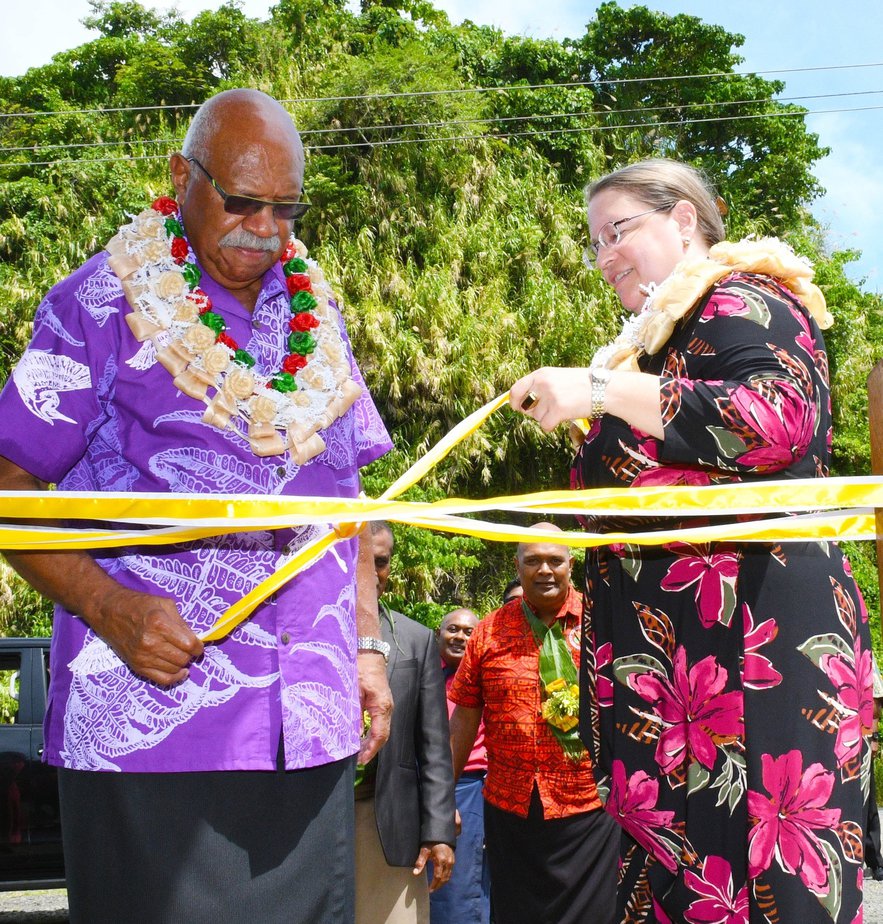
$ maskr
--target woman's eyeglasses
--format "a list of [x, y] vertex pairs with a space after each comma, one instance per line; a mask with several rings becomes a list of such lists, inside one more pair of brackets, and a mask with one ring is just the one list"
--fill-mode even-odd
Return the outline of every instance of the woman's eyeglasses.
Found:
[[269, 201], [246, 196], [229, 194], [223, 189], [200, 162], [195, 157], [188, 157], [188, 161], [196, 165], [205, 175], [215, 190], [221, 197], [224, 203], [224, 210], [228, 213], [241, 216], [253, 216], [269, 205], [272, 209], [273, 217], [280, 220], [296, 220], [302, 217], [310, 207], [310, 203], [305, 202], [277, 201]]
[[597, 258], [602, 247], [609, 247], [617, 245], [620, 241], [622, 236], [621, 226], [638, 218], [661, 211], [670, 211], [675, 205], [671, 204], [649, 209], [635, 215], [604, 224], [599, 231], [597, 239], [589, 244], [590, 255], [592, 259]]

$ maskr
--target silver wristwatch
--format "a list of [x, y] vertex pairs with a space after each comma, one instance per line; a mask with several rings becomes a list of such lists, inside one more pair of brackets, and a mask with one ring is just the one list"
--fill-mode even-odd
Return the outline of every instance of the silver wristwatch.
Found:
[[390, 645], [381, 639], [369, 636], [359, 636], [357, 639], [357, 647], [358, 651], [370, 651], [382, 654], [384, 661], [388, 663], [391, 650]]
[[604, 368], [590, 369], [591, 397], [591, 406], [589, 418], [594, 419], [603, 416], [605, 409], [606, 389], [611, 377], [611, 370]]

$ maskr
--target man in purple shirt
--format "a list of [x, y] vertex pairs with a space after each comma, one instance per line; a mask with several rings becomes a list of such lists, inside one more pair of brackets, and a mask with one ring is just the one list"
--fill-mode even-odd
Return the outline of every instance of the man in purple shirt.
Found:
[[[99, 555], [82, 552], [15, 553], [7, 556], [23, 577], [56, 601], [45, 758], [59, 769], [71, 921], [99, 924], [180, 922], [352, 922], [353, 771], [364, 707], [373, 719], [359, 758], [366, 763], [387, 738], [391, 705], [380, 638], [370, 536], [341, 541], [217, 644], [200, 641], [219, 615], [326, 528], [306, 527], [226, 536], [165, 547], [128, 547]], [[319, 268], [288, 238], [302, 209], [303, 148], [291, 118], [276, 101], [254, 90], [230, 90], [213, 97], [197, 111], [180, 152], [169, 160], [176, 199], [158, 199], [100, 253], [51, 290], [36, 313], [33, 339], [0, 396], [0, 490], [34, 490], [53, 483], [67, 490], [356, 497], [360, 468], [390, 449], [390, 441], [353, 360], [343, 323]]]

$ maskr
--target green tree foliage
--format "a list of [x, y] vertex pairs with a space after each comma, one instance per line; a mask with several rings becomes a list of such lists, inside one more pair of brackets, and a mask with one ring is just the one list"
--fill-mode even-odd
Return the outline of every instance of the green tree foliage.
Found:
[[[808, 132], [802, 119], [782, 114], [803, 112], [802, 108], [773, 102], [772, 95], [783, 90], [784, 83], [734, 73], [743, 60], [736, 52], [745, 38], [687, 15], [668, 16], [639, 6], [626, 10], [609, 1], [601, 5], [583, 37], [575, 45], [584, 79], [596, 81], [597, 107], [609, 112], [608, 124], [625, 126], [622, 131], [606, 131], [600, 135], [605, 154], [612, 166], [647, 156], [677, 156], [705, 169], [717, 183], [735, 216], [748, 215], [764, 224], [768, 233], [780, 234], [804, 220], [803, 208], [821, 192], [812, 172], [813, 164], [829, 151], [819, 146], [817, 136]], [[732, 120], [732, 114], [757, 116], [767, 114], [772, 117]]]
[[[582, 364], [618, 330], [621, 308], [581, 258], [586, 239], [581, 186], [602, 171], [651, 154], [676, 154], [707, 170], [730, 204], [730, 234], [779, 233], [818, 265], [818, 275], [838, 322], [829, 335], [836, 423], [834, 472], [848, 474], [869, 471], [865, 377], [880, 354], [881, 300], [849, 282], [844, 270], [851, 253], [829, 253], [809, 210], [819, 189], [812, 167], [825, 152], [793, 109], [774, 100], [783, 84], [737, 74], [742, 37], [700, 20], [604, 3], [581, 36], [559, 42], [512, 37], [468, 22], [455, 26], [426, 0], [364, 0], [356, 13], [342, 0], [280, 0], [265, 23], [246, 18], [234, 1], [185, 23], [177, 12], [155, 12], [129, 0], [94, 0], [88, 23], [98, 37], [13, 80], [0, 83], [0, 253], [0, 380], [5, 378], [28, 338], [34, 309], [49, 287], [103, 245], [126, 215], [169, 188], [164, 157], [179, 144], [195, 103], [228, 86], [253, 85], [289, 102], [308, 147], [306, 191], [313, 204], [300, 233], [339, 291], [357, 356], [396, 446], [366, 472], [365, 489], [374, 497], [462, 418], [538, 365]], [[534, 425], [504, 409], [406, 496], [415, 500], [512, 494], [566, 486], [570, 448], [563, 433], [544, 435]], [[431, 624], [456, 604], [492, 609], [513, 569], [511, 547], [399, 527], [391, 585], [392, 603]], [[11, 632], [48, 631], [49, 616], [37, 597], [6, 571], [0, 589]], [[871, 544], [855, 544], [856, 571], [875, 612], [879, 609]]]

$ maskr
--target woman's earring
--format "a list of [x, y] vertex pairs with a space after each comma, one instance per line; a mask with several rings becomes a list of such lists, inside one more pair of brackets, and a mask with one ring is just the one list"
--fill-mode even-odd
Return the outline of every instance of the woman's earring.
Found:
[[689, 247], [691, 242], [691, 238], [690, 237], [686, 237], [684, 238], [683, 239], [683, 249], [686, 253]]

